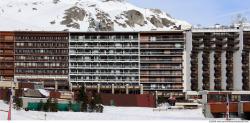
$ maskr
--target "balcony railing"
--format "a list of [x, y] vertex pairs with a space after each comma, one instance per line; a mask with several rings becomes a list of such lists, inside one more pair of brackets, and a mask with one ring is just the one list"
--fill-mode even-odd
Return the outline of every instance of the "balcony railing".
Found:
[[157, 48], [155, 49], [159, 48], [163, 48], [168, 49], [166, 48], [175, 49], [182, 49], [185, 47], [182, 45], [179, 47], [178, 47], [174, 45], [140, 45], [141, 48]]
[[71, 82], [139, 82], [139, 80], [137, 79], [70, 79]]
[[115, 48], [113, 49], [127, 48], [134, 48], [138, 49], [138, 46], [112, 46], [106, 45], [98, 46], [94, 45], [92, 46], [78, 45], [71, 45], [70, 48], [73, 48], [82, 49], [80, 48], [85, 49], [89, 49], [87, 48], [92, 49], [102, 49], [100, 48], [108, 49]]
[[167, 55], [165, 56], [170, 55], [174, 55], [172, 56], [179, 55], [183, 55], [183, 53], [181, 52], [172, 52], [168, 53], [160, 52], [141, 52], [141, 55], [164, 55], [162, 56]]
[[149, 86], [143, 86], [144, 90], [181, 90], [184, 88], [181, 86], [159, 86], [155, 87]]
[[182, 60], [167, 60], [153, 59], [141, 59], [141, 62], [144, 63], [181, 63], [184, 61]]
[[70, 72], [70, 74], [85, 75], [103, 75], [116, 76], [120, 75], [121, 76], [127, 75], [128, 76], [136, 76], [140, 74], [136, 72], [121, 73], [117, 73], [113, 72], [114, 73], [110, 72]]
[[131, 61], [135, 62], [139, 62], [139, 59], [75, 59], [71, 58], [70, 61], [72, 62], [76, 61], [85, 62], [96, 62], [94, 61], [99, 62], [104, 62], [102, 61], [107, 62], [112, 62], [110, 61], [114, 62], [116, 61], [119, 62], [119, 61], [122, 62], [130, 61], [131, 63]]
[[87, 55], [139, 55], [139, 53], [137, 52], [123, 52], [117, 53], [115, 52], [111, 53], [105, 52], [107, 53], [103, 52], [96, 53], [90, 52], [79, 52], [71, 51], [69, 52], [72, 56], [72, 54]]
[[183, 68], [180, 66], [175, 66], [177, 67], [171, 66], [141, 66], [141, 69], [174, 69], [172, 70], [181, 69]]
[[70, 68], [83, 69], [81, 68], [88, 69], [103, 69], [101, 68], [106, 69], [139, 69], [139, 66], [128, 66], [130, 65], [126, 66], [122, 66], [110, 65], [106, 66], [108, 65], [98, 65], [100, 66], [93, 65], [89, 66], [91, 65], [70, 65]]

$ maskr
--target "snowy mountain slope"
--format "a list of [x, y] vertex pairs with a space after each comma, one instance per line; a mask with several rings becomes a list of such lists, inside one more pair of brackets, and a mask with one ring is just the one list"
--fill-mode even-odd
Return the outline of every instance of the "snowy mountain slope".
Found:
[[75, 31], [138, 31], [161, 30], [170, 30], [180, 26], [180, 24], [182, 29], [190, 28], [191, 25], [186, 22], [175, 19], [171, 17], [167, 14], [157, 9], [146, 9], [137, 7], [129, 3], [124, 0], [0, 0], [0, 24], [1, 30], [11, 31], [16, 30], [27, 30], [40, 31], [44, 30], [51, 31], [60, 31], [64, 30]]

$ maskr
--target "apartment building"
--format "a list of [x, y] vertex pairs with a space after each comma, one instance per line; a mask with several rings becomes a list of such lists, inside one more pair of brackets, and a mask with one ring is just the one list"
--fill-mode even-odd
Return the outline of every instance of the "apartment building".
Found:
[[0, 32], [0, 82], [9, 82], [14, 80], [14, 39], [15, 41], [14, 33], [12, 32]]
[[69, 85], [68, 76], [68, 58], [69, 60], [68, 47], [69, 44], [68, 39], [68, 33], [60, 32], [15, 32], [15, 48], [14, 53], [15, 57], [14, 61], [15, 65], [15, 71], [14, 76], [15, 80], [19, 83], [26, 82], [36, 82], [43, 83], [46, 89], [52, 87], [58, 89], [68, 89]]
[[[205, 91], [203, 90], [212, 91], [241, 91], [244, 86], [242, 83], [243, 78], [242, 77], [243, 69], [246, 69], [242, 65], [242, 53], [244, 56], [243, 47], [243, 31], [239, 29], [218, 29], [193, 29], [192, 32], [188, 32], [189, 36], [187, 45], [190, 46], [186, 49], [187, 55], [187, 66], [191, 68], [184, 73], [188, 74], [186, 79], [190, 80], [190, 83], [186, 83], [186, 91]], [[243, 60], [247, 58], [243, 58]]]
[[169, 32], [140, 32], [140, 81], [143, 86], [145, 92], [156, 92], [160, 95], [176, 95], [178, 96], [183, 95], [184, 75], [183, 71], [184, 67], [183, 65], [184, 61], [184, 56], [185, 42], [186, 36], [183, 31], [171, 31]]
[[70, 81], [73, 88], [84, 84], [87, 89], [91, 89], [95, 90], [99, 92], [114, 93], [131, 93], [133, 92], [128, 90], [133, 90], [134, 93], [138, 93], [140, 81], [140, 60], [139, 40], [138, 33], [114, 32], [97, 32], [75, 33], [71, 32], [70, 35], [69, 57], [70, 55], [69, 64], [69, 70]]

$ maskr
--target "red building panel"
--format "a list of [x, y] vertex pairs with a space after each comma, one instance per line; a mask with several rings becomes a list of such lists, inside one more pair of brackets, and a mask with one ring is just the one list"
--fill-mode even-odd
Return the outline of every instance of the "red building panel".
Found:
[[138, 95], [134, 95], [118, 94], [101, 94], [102, 101], [104, 105], [108, 105], [123, 106], [127, 106], [131, 107], [135, 106], [136, 107], [155, 107], [155, 97], [152, 95], [146, 94]]

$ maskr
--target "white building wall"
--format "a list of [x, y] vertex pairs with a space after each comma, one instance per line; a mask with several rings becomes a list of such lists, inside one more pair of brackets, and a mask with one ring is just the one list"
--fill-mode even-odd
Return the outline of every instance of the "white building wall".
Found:
[[191, 59], [192, 43], [192, 33], [191, 31], [187, 31], [186, 34], [186, 39], [184, 52], [183, 57], [183, 78], [184, 82], [183, 84], [184, 90], [183, 90], [184, 92], [189, 91], [191, 91]]
[[202, 80], [203, 80], [202, 73], [203, 73], [202, 66], [203, 68], [202, 59], [203, 61], [202, 56], [203, 52], [199, 52], [198, 55], [198, 90], [203, 90], [202, 87], [203, 85]]
[[243, 42], [243, 30], [241, 30], [240, 33], [239, 39], [237, 40], [240, 40], [239, 44], [237, 45], [239, 48], [239, 50], [235, 52], [234, 51], [233, 58], [233, 83], [234, 89], [235, 91], [239, 91], [242, 90], [242, 58]]
[[226, 53], [224, 50], [221, 55], [221, 75], [222, 79], [220, 80], [222, 80], [221, 84], [222, 88], [222, 90], [226, 90], [226, 84], [227, 86], [226, 80], [227, 76], [226, 78]]
[[210, 60], [209, 58], [210, 62], [210, 69], [209, 67], [210, 71], [210, 90], [214, 90], [214, 84], [215, 86], [214, 81], [215, 77], [214, 76], [215, 71], [214, 70], [214, 65], [215, 67], [214, 62], [214, 52], [212, 52], [214, 51], [210, 52]]

